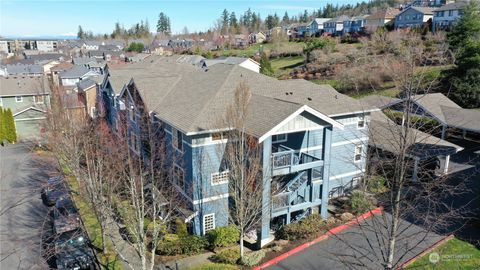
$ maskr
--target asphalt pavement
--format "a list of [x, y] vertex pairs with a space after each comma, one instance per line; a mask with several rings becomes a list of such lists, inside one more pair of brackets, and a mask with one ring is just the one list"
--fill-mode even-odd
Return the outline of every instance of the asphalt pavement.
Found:
[[43, 205], [40, 194], [41, 186], [55, 169], [44, 159], [38, 157], [32, 153], [27, 145], [19, 144], [0, 147], [0, 266], [0, 270], [21, 269], [48, 269], [52, 258], [46, 251], [44, 244], [45, 233], [50, 227], [49, 209]]

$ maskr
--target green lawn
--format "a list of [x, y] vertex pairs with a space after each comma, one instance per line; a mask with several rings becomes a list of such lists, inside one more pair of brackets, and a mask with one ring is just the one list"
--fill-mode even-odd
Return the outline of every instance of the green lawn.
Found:
[[[92, 243], [96, 250], [101, 250], [102, 246], [101, 237], [101, 232], [98, 220], [92, 210], [90, 206], [86, 200], [80, 196], [78, 184], [76, 180], [73, 176], [67, 176], [66, 178], [69, 185], [72, 191], [73, 195], [73, 199], [82, 218], [83, 223]], [[107, 240], [106, 245], [107, 252], [104, 254], [100, 251], [96, 253], [98, 258], [104, 269], [115, 270], [119, 270], [123, 269], [123, 264], [114, 252], [113, 247], [111, 242]]]
[[304, 62], [304, 57], [302, 56], [294, 56], [290, 57], [284, 57], [274, 58], [270, 60], [272, 67], [273, 68], [275, 73], [274, 76], [278, 78], [284, 75], [288, 75], [293, 69], [294, 68], [299, 66], [303, 64]]
[[238, 266], [226, 264], [208, 263], [203, 265], [202, 265], [187, 269], [190, 270], [231, 270], [236, 270], [240, 269]]
[[[407, 267], [407, 269], [436, 270], [441, 270], [460, 269], [464, 270], [475, 269], [479, 269], [480, 265], [480, 250], [468, 243], [457, 238], [453, 238], [419, 259]], [[437, 263], [430, 262], [431, 259], [435, 259], [439, 259]], [[431, 255], [432, 253], [436, 253], [440, 256], [434, 256], [437, 254]]]

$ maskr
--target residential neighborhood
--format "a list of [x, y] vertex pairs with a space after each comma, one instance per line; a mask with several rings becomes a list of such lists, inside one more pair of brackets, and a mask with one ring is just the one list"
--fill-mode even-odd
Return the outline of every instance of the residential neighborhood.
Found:
[[[171, 3], [163, 8], [160, 3], [98, 2], [98, 9], [88, 11], [73, 2], [40, 1], [34, 5], [42, 16], [54, 16], [56, 10], [78, 10], [78, 16], [63, 24], [26, 28], [23, 23], [0, 25], [0, 174], [2, 185], [0, 197], [0, 269], [256, 269], [477, 269], [480, 265], [480, 9], [479, 0], [435, 1], [389, 1], [349, 2], [344, 4], [301, 1], [284, 4], [217, 1]], [[107, 6], [114, 14], [131, 11], [130, 19], [104, 14], [99, 22], [95, 14]], [[10, 18], [25, 2], [0, 8], [0, 15]], [[21, 14], [26, 23], [33, 20]]]

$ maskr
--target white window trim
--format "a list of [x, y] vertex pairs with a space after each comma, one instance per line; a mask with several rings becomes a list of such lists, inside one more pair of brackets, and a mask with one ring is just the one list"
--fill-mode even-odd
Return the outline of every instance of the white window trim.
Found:
[[[224, 170], [226, 171], [212, 173], [211, 176], [211, 186], [214, 186], [228, 183], [229, 171], [230, 170]], [[218, 182], [214, 183], [213, 178], [214, 180], [214, 176], [218, 176], [222, 174], [226, 174], [226, 179]]]
[[[181, 189], [183, 192], [185, 189], [185, 172], [183, 168], [179, 165], [176, 163], [174, 163], [175, 168], [177, 168], [181, 171], [183, 178], [183, 182], [184, 186], [183, 187], [178, 184], [178, 179], [175, 179], [175, 185]], [[176, 174], [174, 177], [178, 177]]]
[[134, 144], [130, 147], [137, 155], [139, 152], [139, 143], [137, 134], [135, 132], [131, 132], [130, 134], [131, 138], [130, 137], [130, 142]]
[[[363, 157], [363, 147], [365, 146], [361, 145], [355, 145], [354, 154], [354, 163], [358, 163], [362, 161]], [[359, 155], [360, 155], [360, 159], [356, 160], [356, 156]], [[357, 149], [360, 148], [360, 153], [357, 154]]]
[[0, 106], [3, 106], [3, 100], [1, 96], [0, 99]]
[[[23, 97], [21, 96], [16, 96], [15, 99], [17, 103], [23, 102]], [[20, 100], [17, 99], [20, 98]]]
[[[277, 143], [286, 142], [288, 139], [288, 134], [284, 133], [285, 134], [278, 134], [272, 135], [272, 143]], [[285, 138], [280, 140], [273, 140], [273, 136], [277, 136], [277, 139], [279, 135], [285, 135]]]
[[[183, 147], [184, 149], [183, 142], [183, 133], [180, 132], [181, 136], [181, 138], [180, 139], [177, 135], [179, 131], [176, 128], [172, 127], [172, 131], [171, 136], [172, 134], [172, 144], [175, 150], [180, 151], [178, 152], [183, 153]], [[182, 149], [179, 149], [178, 147], [178, 143], [181, 142], [182, 144]], [[174, 138], [176, 137], [176, 143], [174, 139]]]
[[[44, 104], [44, 98], [46, 98], [42, 95], [36, 95], [35, 97], [34, 95], [34, 100], [35, 104]], [[38, 97], [41, 97], [42, 99], [42, 101], [40, 102], [38, 102]]]
[[[360, 130], [365, 129], [366, 127], [366, 121], [365, 117], [359, 117], [357, 121], [357, 129]], [[360, 127], [359, 124], [361, 122], [363, 121], [363, 127]]]
[[[205, 233], [211, 230], [214, 230], [216, 228], [215, 223], [215, 213], [210, 213], [212, 214], [207, 214], [203, 216], [203, 234], [207, 234]], [[211, 229], [210, 227], [207, 231], [205, 224], [206, 226], [206, 218], [208, 217], [212, 217], [213, 225]]]

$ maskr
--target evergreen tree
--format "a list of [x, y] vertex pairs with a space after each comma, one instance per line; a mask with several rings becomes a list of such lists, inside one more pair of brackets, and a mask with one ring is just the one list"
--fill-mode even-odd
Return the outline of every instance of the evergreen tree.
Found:
[[270, 76], [274, 74], [274, 71], [269, 60], [268, 56], [263, 52], [261, 56], [260, 63], [260, 73]]
[[165, 13], [161, 12], [160, 11], [159, 18], [157, 24], [157, 32], [167, 34], [165, 35], [169, 35], [171, 31], [170, 19], [169, 18]]
[[5, 134], [7, 141], [11, 143], [15, 143], [17, 140], [16, 129], [13, 114], [10, 108], [8, 108], [3, 114], [4, 116], [6, 129], [5, 130]]
[[85, 33], [81, 25], [78, 26], [77, 38], [82, 39], [86, 38], [85, 37]]
[[227, 9], [224, 9], [221, 16], [222, 29], [221, 30], [223, 34], [227, 34], [229, 26], [229, 11], [228, 13]]
[[4, 110], [1, 106], [0, 109], [0, 143], [4, 143], [3, 142], [6, 138], [6, 132], [5, 134], [6, 127], [5, 123]]
[[230, 15], [229, 19], [229, 23], [230, 27], [235, 28], [235, 29], [238, 28], [238, 23], [235, 12], [231, 12]]
[[282, 23], [285, 25], [289, 23], [290, 21], [289, 15], [288, 14], [286, 10], [285, 13], [282, 19]]
[[472, 0], [469, 5], [464, 8], [464, 14], [453, 29], [448, 33], [447, 38], [448, 43], [456, 54], [456, 62], [457, 66], [450, 79], [453, 86], [453, 96], [456, 102], [460, 103], [463, 107], [472, 108], [480, 107], [480, 21], [479, 4], [477, 0]]

